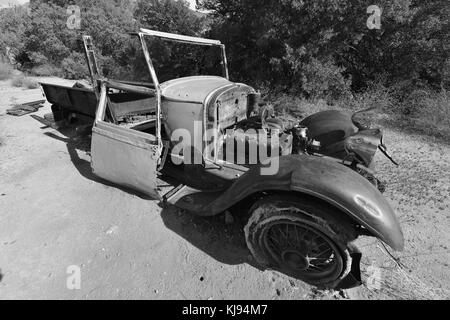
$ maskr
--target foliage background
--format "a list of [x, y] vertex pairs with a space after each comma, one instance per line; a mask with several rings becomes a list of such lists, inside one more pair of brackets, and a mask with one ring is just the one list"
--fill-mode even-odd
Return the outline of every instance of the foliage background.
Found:
[[[94, 40], [104, 76], [126, 77], [143, 69], [138, 59], [130, 58], [136, 56], [136, 47], [130, 41], [129, 32], [135, 32], [141, 27], [189, 35], [204, 36], [219, 39], [226, 44], [232, 80], [248, 83], [260, 89], [283, 110], [302, 109], [300, 101], [305, 101], [308, 106], [315, 102], [354, 110], [367, 105], [378, 106], [392, 119], [400, 119], [412, 128], [438, 135], [450, 128], [450, 109], [448, 95], [450, 84], [450, 7], [447, 0], [242, 0], [197, 0], [197, 7], [201, 12], [192, 11], [185, 0], [32, 0], [30, 15], [26, 5], [0, 11], [0, 56], [5, 56], [7, 46], [15, 56], [16, 68], [37, 75], [55, 75], [73, 79], [86, 78], [87, 74], [81, 39], [81, 34], [90, 34]], [[156, 63], [167, 77], [176, 75], [168, 61], [169, 57], [175, 58], [180, 69], [189, 67], [189, 72], [198, 71], [193, 65], [204, 53], [188, 54], [184, 48], [172, 49], [162, 45], [157, 45], [159, 59]], [[76, 3], [81, 9], [81, 30], [69, 30], [66, 26], [67, 16], [66, 7]], [[381, 28], [370, 30], [366, 27], [368, 5], [377, 5], [382, 9]], [[3, 62], [0, 73], [5, 77], [11, 72]]]

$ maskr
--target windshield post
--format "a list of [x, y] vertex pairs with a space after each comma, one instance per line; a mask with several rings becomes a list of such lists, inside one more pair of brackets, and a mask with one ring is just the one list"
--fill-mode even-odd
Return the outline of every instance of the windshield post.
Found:
[[146, 62], [150, 72], [154, 86], [156, 91], [157, 109], [157, 115], [156, 113], [157, 120], [156, 137], [160, 148], [162, 148], [161, 127], [161, 91], [159, 82], [151, 59], [147, 45], [145, 41], [143, 33], [139, 33], [139, 36], [144, 54]]
[[220, 47], [221, 47], [222, 65], [223, 71], [224, 73], [224, 77], [229, 80], [229, 76], [228, 69], [226, 53], [225, 45], [222, 44]]

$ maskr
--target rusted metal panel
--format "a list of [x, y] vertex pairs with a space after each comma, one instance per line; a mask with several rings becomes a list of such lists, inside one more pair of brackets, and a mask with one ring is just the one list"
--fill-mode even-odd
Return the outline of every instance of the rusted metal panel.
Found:
[[196, 44], [203, 45], [215, 45], [217, 46], [222, 44], [219, 40], [215, 40], [197, 37], [188, 36], [170, 33], [163, 32], [152, 30], [141, 28], [141, 32], [147, 35], [162, 38], [183, 42]]
[[[190, 143], [191, 146], [197, 146], [197, 143], [201, 149], [202, 148], [202, 144], [201, 140], [203, 136], [203, 129], [201, 124], [203, 123], [203, 106], [204, 105], [190, 102], [179, 102], [163, 100], [162, 105], [163, 115], [166, 131], [170, 137], [175, 130], [182, 129], [187, 130], [189, 133], [191, 138]], [[195, 138], [201, 138], [196, 144]]]
[[159, 157], [159, 149], [155, 138], [152, 142], [151, 136], [137, 131], [135, 132], [112, 125], [103, 123], [98, 123], [93, 127], [92, 138], [92, 163], [91, 163], [94, 174], [104, 179], [123, 186], [137, 190], [153, 198], [160, 199], [156, 184], [156, 177], [157, 165]]
[[[91, 77], [92, 83], [95, 88], [97, 85], [97, 81], [101, 76], [98, 66], [97, 60], [95, 54], [94, 43], [93, 45], [92, 37], [87, 35], [83, 36], [84, 49], [87, 63]], [[97, 90], [94, 90], [96, 93], [97, 94]]]
[[97, 98], [94, 91], [88, 89], [80, 88], [67, 87], [53, 84], [45, 83], [40, 83], [43, 90], [46, 98], [48, 102], [58, 105], [64, 108], [74, 112], [83, 114], [91, 117], [95, 116], [97, 105]]
[[247, 93], [252, 90], [247, 87], [238, 87], [236, 88], [230, 89], [220, 95], [217, 99], [215, 103], [216, 104], [214, 109], [217, 109], [217, 113], [218, 121], [219, 128], [224, 129], [230, 126], [246, 119], [247, 117]]
[[224, 78], [217, 76], [195, 76], [191, 77], [186, 77], [168, 81], [161, 84], [162, 95], [164, 99], [175, 100], [179, 101], [179, 100], [199, 103], [203, 103], [208, 95], [213, 91], [226, 85], [232, 84], [231, 82]]
[[400, 226], [392, 209], [389, 204], [379, 191], [369, 182], [357, 173], [341, 164], [323, 158], [304, 155], [292, 155], [280, 157], [280, 169], [276, 175], [261, 175], [261, 167], [255, 165], [220, 196], [195, 213], [205, 216], [212, 216], [224, 211], [248, 196], [257, 192], [278, 190], [285, 191], [295, 191], [315, 197], [327, 202], [341, 211], [345, 213], [396, 250], [401, 250], [404, 245], [404, 239]]
[[300, 124], [308, 128], [308, 136], [312, 139], [320, 141], [322, 146], [327, 146], [346, 139], [348, 137], [358, 132], [357, 127], [352, 123], [351, 115], [337, 110], [329, 110], [316, 113], [304, 119]]
[[94, 125], [92, 132], [91, 157], [91, 164], [94, 174], [104, 179], [123, 186], [137, 190], [153, 198], [160, 199], [156, 184], [157, 169], [161, 152], [160, 141], [157, 136], [119, 126], [115, 124], [104, 122], [105, 118], [108, 97], [107, 90], [107, 86], [112, 84], [104, 81], [101, 85], [101, 91], [99, 104]]

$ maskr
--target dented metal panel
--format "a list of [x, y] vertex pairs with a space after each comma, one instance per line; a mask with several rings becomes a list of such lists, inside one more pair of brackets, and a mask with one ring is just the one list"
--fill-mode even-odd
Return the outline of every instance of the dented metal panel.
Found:
[[396, 250], [402, 250], [404, 243], [403, 235], [395, 214], [389, 204], [379, 191], [369, 182], [357, 173], [341, 164], [323, 158], [304, 155], [280, 156], [279, 168], [278, 174], [268, 176], [262, 175], [260, 166], [254, 166], [221, 195], [202, 208], [198, 210], [197, 214], [205, 216], [212, 216], [229, 208], [241, 200], [252, 194], [263, 191], [295, 191], [315, 197], [329, 203], [339, 209]]
[[94, 173], [98, 176], [104, 179], [123, 186], [137, 190], [155, 199], [159, 199], [159, 195], [156, 186], [156, 177], [157, 165], [159, 157], [159, 148], [156, 143], [156, 139], [152, 140], [150, 135], [139, 132], [121, 128], [112, 124], [102, 123], [97, 123], [92, 132], [92, 168]]
[[[110, 83], [104, 81], [101, 85], [101, 93], [95, 121], [92, 131], [91, 158], [91, 164], [94, 174], [113, 183], [137, 190], [153, 198], [160, 199], [156, 185], [157, 169], [161, 152], [160, 139], [156, 136], [127, 128], [111, 123], [105, 122], [105, 118], [108, 98], [108, 86]], [[126, 88], [134, 90], [134, 87]]]
[[168, 81], [161, 84], [162, 95], [164, 99], [179, 101], [181, 100], [196, 103], [203, 103], [208, 95], [213, 91], [226, 85], [229, 85], [233, 83], [222, 77], [216, 76], [193, 76], [191, 77], [185, 77]]

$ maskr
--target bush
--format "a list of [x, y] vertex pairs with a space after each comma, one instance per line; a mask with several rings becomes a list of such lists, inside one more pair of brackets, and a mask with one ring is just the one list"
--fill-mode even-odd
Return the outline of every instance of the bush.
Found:
[[47, 77], [54, 76], [59, 77], [63, 75], [63, 71], [59, 68], [52, 65], [46, 64], [42, 65], [40, 65], [32, 68], [30, 72], [32, 74], [36, 76], [40, 76]]
[[40, 65], [47, 64], [48, 62], [48, 58], [41, 53], [37, 52], [30, 52], [28, 55], [28, 56], [30, 60], [33, 65]]
[[338, 103], [342, 108], [351, 110], [352, 111], [358, 111], [368, 109], [376, 109], [380, 112], [388, 114], [396, 113], [397, 111], [396, 107], [398, 102], [397, 98], [393, 94], [393, 89], [385, 86], [382, 80], [377, 80], [377, 81], [370, 83], [368, 87], [365, 91], [356, 93], [345, 98], [338, 101]]
[[331, 108], [324, 100], [320, 99], [316, 100], [301, 98], [295, 96], [284, 94], [278, 96], [270, 99], [276, 114], [284, 118], [288, 118], [293, 117], [299, 119], [305, 118], [306, 117], [317, 112], [328, 110]]
[[61, 66], [62, 66], [63, 76], [68, 79], [81, 79], [89, 77], [89, 71], [85, 61], [84, 55], [74, 51], [71, 55], [63, 60]]
[[6, 80], [10, 78], [12, 74], [13, 69], [12, 68], [9, 64], [1, 62], [0, 63], [0, 80]]
[[11, 81], [11, 85], [15, 87], [22, 87], [25, 79], [26, 78], [22, 75], [18, 75], [20, 76], [15, 76]]
[[312, 58], [310, 62], [302, 66], [303, 81], [302, 86], [303, 91], [310, 97], [315, 99], [322, 98], [333, 101], [343, 97], [346, 97], [350, 95], [350, 89], [351, 81], [344, 78], [343, 73], [345, 70], [337, 66], [330, 60], [322, 61]]
[[28, 89], [35, 89], [39, 87], [39, 84], [34, 80], [23, 75], [20, 75], [16, 76], [12, 79], [11, 84], [15, 87], [22, 87]]
[[33, 79], [27, 78], [26, 77], [23, 83], [23, 87], [27, 89], [35, 89], [39, 88], [39, 86], [38, 82]]
[[404, 118], [411, 128], [426, 134], [441, 137], [450, 137], [450, 94], [447, 90], [443, 89], [440, 92], [420, 90], [413, 91], [410, 97], [405, 101], [414, 112]]

